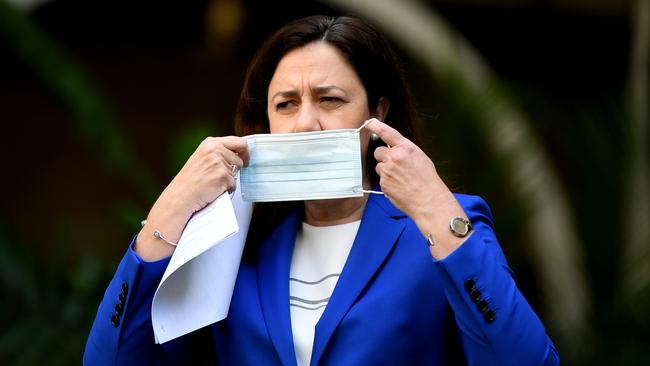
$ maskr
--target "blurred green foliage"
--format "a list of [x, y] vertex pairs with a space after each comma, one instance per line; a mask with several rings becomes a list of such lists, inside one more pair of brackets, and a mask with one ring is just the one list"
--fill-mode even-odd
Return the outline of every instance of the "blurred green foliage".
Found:
[[[67, 365], [79, 363], [89, 326], [94, 318], [98, 299], [102, 299], [104, 288], [114, 273], [115, 264], [102, 261], [98, 258], [86, 255], [79, 257], [71, 252], [63, 245], [53, 250], [47, 266], [39, 266], [33, 255], [26, 250], [27, 246], [6, 227], [0, 227], [0, 319], [0, 365]], [[70, 257], [79, 258], [71, 262]]]
[[[80, 362], [89, 328], [106, 285], [112, 276], [116, 263], [111, 263], [87, 254], [71, 253], [64, 230], [48, 244], [52, 247], [45, 266], [36, 263], [43, 263], [25, 248], [33, 247], [24, 242], [4, 225], [0, 230], [0, 313], [0, 365], [68, 365]], [[0, 40], [9, 45], [17, 57], [28, 66], [54, 98], [64, 105], [72, 116], [80, 139], [98, 152], [105, 162], [105, 168], [126, 175], [145, 197], [155, 197], [156, 185], [147, 170], [135, 159], [130, 146], [99, 88], [77, 63], [52, 39], [35, 25], [28, 15], [20, 13], [4, 2], [0, 0]], [[141, 220], [144, 210], [124, 203], [117, 212], [125, 221], [134, 224]]]
[[220, 133], [213, 122], [205, 120], [199, 120], [188, 124], [172, 143], [171, 155], [169, 159], [170, 164], [169, 171], [172, 172], [176, 172], [181, 169], [189, 157], [195, 150], [198, 145], [208, 136], [220, 136]]
[[152, 176], [141, 162], [136, 159], [131, 146], [125, 137], [123, 126], [119, 124], [112, 110], [108, 105], [100, 87], [95, 84], [93, 78], [88, 76], [83, 67], [70, 56], [65, 51], [57, 42], [40, 29], [28, 15], [19, 12], [3, 0], [0, 4], [0, 39], [6, 43], [18, 59], [27, 65], [53, 97], [63, 104], [71, 115], [81, 140], [96, 150], [106, 163], [106, 168], [120, 174], [128, 175], [134, 184], [144, 196], [154, 198], [156, 184]]

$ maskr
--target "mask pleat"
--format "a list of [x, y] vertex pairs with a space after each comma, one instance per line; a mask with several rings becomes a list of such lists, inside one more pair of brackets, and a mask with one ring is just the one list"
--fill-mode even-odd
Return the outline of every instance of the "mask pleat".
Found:
[[246, 137], [250, 156], [249, 165], [241, 170], [240, 177], [243, 198], [248, 201], [257, 202], [302, 200], [353, 197], [360, 196], [364, 193], [360, 191], [362, 181], [359, 132], [352, 130], [328, 130], [322, 131], [292, 134], [261, 134]]

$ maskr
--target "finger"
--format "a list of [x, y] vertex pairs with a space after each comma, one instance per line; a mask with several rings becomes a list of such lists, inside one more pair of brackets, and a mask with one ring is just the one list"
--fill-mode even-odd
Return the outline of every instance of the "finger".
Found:
[[225, 181], [225, 191], [232, 192], [236, 189], [236, 180], [232, 175], [228, 174], [224, 177]]
[[377, 161], [380, 162], [386, 161], [388, 159], [388, 155], [390, 150], [389, 148], [384, 146], [379, 146], [381, 147], [376, 148], [374, 152], [374, 156]]
[[368, 120], [372, 122], [367, 124], [365, 128], [378, 135], [380, 139], [390, 146], [396, 146], [400, 144], [405, 138], [396, 130], [388, 125], [380, 121], [375, 118]]
[[[375, 166], [375, 170], [377, 174], [380, 178], [382, 177], [383, 169], [385, 164], [380, 162]], [[380, 183], [381, 185], [381, 182]]]
[[232, 169], [232, 165], [233, 166], [237, 167], [237, 169], [241, 168], [244, 164], [243, 160], [240, 156], [224, 147], [218, 150], [221, 154], [223, 158], [231, 167], [230, 169]]
[[227, 136], [220, 139], [224, 147], [238, 155], [243, 162], [244, 166], [248, 164], [249, 156], [247, 143], [245, 139], [241, 137], [235, 136]]
[[232, 151], [237, 152], [247, 149], [247, 143], [245, 139], [241, 137], [235, 136], [225, 136], [220, 139], [222, 144], [227, 148]]
[[230, 177], [230, 179], [228, 185], [228, 190], [227, 188], [228, 193], [232, 193], [236, 191], [237, 185], [236, 180], [234, 177]]

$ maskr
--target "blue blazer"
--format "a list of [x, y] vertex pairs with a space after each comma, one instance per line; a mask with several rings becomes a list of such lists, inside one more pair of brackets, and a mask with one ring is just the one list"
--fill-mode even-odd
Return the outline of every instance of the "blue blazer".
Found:
[[[455, 343], [461, 345], [467, 363], [471, 365], [555, 365], [559, 363], [558, 355], [540, 320], [517, 288], [495, 236], [490, 212], [486, 203], [476, 196], [455, 195], [476, 229], [463, 244], [443, 260], [432, 260], [425, 240], [413, 221], [382, 196], [370, 195], [358, 232], [346, 263], [327, 306], [316, 327], [311, 365], [442, 365], [450, 362], [448, 358]], [[241, 263], [228, 317], [210, 328], [219, 365], [296, 365], [290, 318], [289, 295], [289, 271], [296, 233], [302, 216], [297, 212], [288, 216], [260, 247], [258, 259]], [[184, 364], [183, 357], [191, 353], [192, 342], [186, 336], [162, 345], [154, 345], [150, 314], [152, 297], [169, 259], [145, 263], [129, 248], [104, 296], [87, 342], [84, 358], [84, 365], [121, 365]]]

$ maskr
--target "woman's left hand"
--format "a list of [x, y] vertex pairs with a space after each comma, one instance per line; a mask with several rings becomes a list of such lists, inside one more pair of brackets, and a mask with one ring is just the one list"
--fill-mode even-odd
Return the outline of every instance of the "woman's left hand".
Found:
[[374, 119], [365, 126], [381, 138], [388, 145], [376, 148], [374, 155], [378, 163], [375, 169], [380, 178], [380, 186], [386, 197], [398, 208], [407, 215], [412, 218], [425, 238], [429, 238], [434, 244], [429, 249], [434, 258], [441, 259], [445, 257], [462, 244], [465, 239], [453, 235], [449, 229], [449, 222], [454, 217], [460, 216], [466, 218], [466, 214], [452, 193], [439, 176], [431, 159], [415, 144], [403, 136], [397, 130], [378, 120]]
[[381, 146], [375, 150], [374, 155], [378, 163], [375, 168], [380, 178], [380, 185], [383, 192], [392, 203], [409, 216], [415, 219], [425, 214], [433, 208], [436, 196], [440, 195], [449, 196], [450, 192], [439, 176], [432, 161], [419, 147], [388, 125], [376, 119], [372, 119], [366, 128], [380, 137], [388, 146]]

